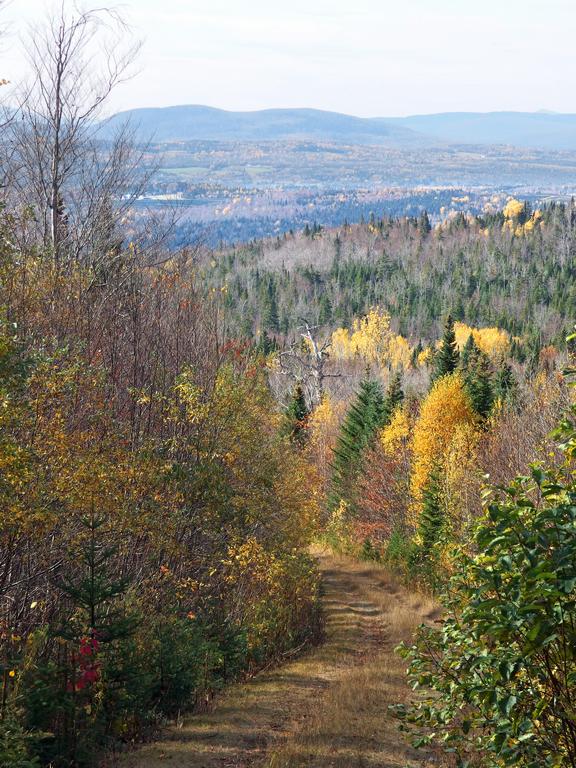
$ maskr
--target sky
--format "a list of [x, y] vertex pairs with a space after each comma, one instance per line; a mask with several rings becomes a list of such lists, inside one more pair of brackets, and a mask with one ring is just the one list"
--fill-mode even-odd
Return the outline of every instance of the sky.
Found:
[[[109, 107], [113, 111], [153, 105], [202, 104], [238, 111], [278, 107], [313, 107], [363, 116], [396, 116], [447, 111], [492, 111], [499, 110], [576, 112], [574, 77], [576, 70], [576, 0], [355, 0], [157, 0], [124, 0], [118, 4], [143, 46], [136, 76], [117, 90]], [[50, 0], [10, 0], [0, 17], [8, 28], [1, 51], [0, 75], [15, 83], [25, 72], [21, 38], [30, 22], [38, 20], [51, 6]]]

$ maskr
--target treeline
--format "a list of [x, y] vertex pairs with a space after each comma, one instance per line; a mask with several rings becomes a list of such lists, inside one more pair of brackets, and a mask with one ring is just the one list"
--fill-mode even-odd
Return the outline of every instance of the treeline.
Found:
[[[283, 421], [269, 387], [264, 361], [255, 351], [224, 336], [219, 308], [196, 290], [190, 252], [165, 253], [158, 238], [136, 228], [129, 203], [140, 186], [126, 132], [103, 152], [92, 131], [104, 90], [94, 90], [100, 62], [106, 83], [128, 63], [119, 47], [126, 30], [114, 13], [70, 11], [64, 6], [48, 27], [35, 35], [29, 46], [37, 55], [36, 78], [26, 91], [16, 125], [8, 115], [2, 143], [3, 198], [0, 207], [0, 765], [13, 767], [94, 765], [102, 750], [138, 739], [181, 710], [205, 706], [223, 684], [320, 637], [316, 571], [306, 551], [318, 517], [313, 467], [282, 431]], [[100, 39], [109, 59], [93, 59], [92, 39]], [[110, 48], [100, 36], [112, 28], [121, 36]]]
[[[175, 191], [184, 191], [183, 209], [200, 202], [224, 205], [236, 197], [249, 195], [257, 204], [255, 212], [250, 215], [219, 216], [209, 221], [189, 218], [189, 211], [185, 211], [175, 227], [172, 242], [176, 245], [197, 240], [215, 249], [231, 248], [233, 243], [245, 243], [266, 238], [275, 238], [277, 242], [298, 232], [304, 233], [318, 227], [329, 228], [341, 226], [343, 222], [364, 223], [372, 218], [375, 207], [389, 217], [401, 217], [411, 211], [426, 208], [431, 215], [440, 216], [440, 210], [449, 207], [454, 196], [465, 196], [465, 191], [461, 189], [437, 190], [406, 190], [396, 198], [385, 196], [380, 199], [365, 200], [366, 195], [353, 189], [333, 191], [333, 186], [314, 193], [287, 192], [285, 200], [267, 199], [268, 192], [253, 188], [253, 180], [247, 179], [247, 186], [219, 188], [171, 181], [147, 186], [146, 193], [166, 194]], [[160, 203], [143, 202], [143, 209], [164, 205]], [[306, 179], [303, 183], [310, 183], [310, 179]]]
[[517, 204], [499, 212], [480, 216], [458, 215], [433, 228], [426, 213], [414, 218], [385, 218], [332, 230], [309, 227], [308, 231], [212, 253], [202, 269], [206, 285], [225, 292], [228, 321], [233, 332], [249, 337], [266, 335], [280, 339], [292, 337], [303, 317], [328, 329], [348, 325], [375, 305], [391, 313], [396, 331], [414, 340], [436, 340], [441, 332], [440, 319], [448, 306], [456, 319], [475, 326], [498, 326], [523, 341], [517, 348], [518, 358], [537, 355], [541, 347], [549, 343], [562, 346], [570, 325], [566, 324], [575, 302], [576, 210], [573, 203], [551, 203], [533, 212], [528, 204]]

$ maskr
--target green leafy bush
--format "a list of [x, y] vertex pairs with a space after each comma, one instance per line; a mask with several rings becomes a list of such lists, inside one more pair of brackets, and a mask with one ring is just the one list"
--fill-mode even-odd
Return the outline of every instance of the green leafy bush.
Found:
[[30, 736], [25, 732], [20, 723], [18, 718], [8, 711], [4, 715], [0, 720], [0, 765], [12, 768], [36, 768], [39, 764], [37, 758], [32, 757], [30, 748]]
[[422, 695], [409, 706], [396, 708], [398, 714], [415, 734], [415, 744], [439, 742], [457, 755], [461, 765], [551, 767], [576, 766], [576, 476], [573, 459], [576, 453], [575, 408], [556, 433], [566, 457], [563, 467], [546, 469], [534, 465], [530, 476], [517, 478], [512, 485], [487, 498], [487, 507], [475, 530], [472, 554], [460, 551], [455, 574], [442, 596], [446, 614], [440, 627], [422, 626], [414, 646], [400, 649], [409, 662], [409, 678]]

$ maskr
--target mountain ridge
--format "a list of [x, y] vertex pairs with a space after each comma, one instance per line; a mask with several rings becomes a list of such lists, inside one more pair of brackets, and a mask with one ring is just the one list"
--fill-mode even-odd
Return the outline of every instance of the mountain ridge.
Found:
[[393, 146], [419, 145], [423, 143], [420, 134], [411, 129], [370, 118], [363, 118], [336, 112], [306, 108], [271, 109], [250, 111], [230, 111], [202, 105], [176, 105], [168, 107], [148, 107], [129, 110], [115, 114], [106, 123], [105, 130], [113, 129], [124, 120], [130, 120], [139, 134], [145, 137], [153, 136], [156, 141], [222, 140], [227, 141], [320, 140], [370, 144], [386, 144]]
[[223, 141], [308, 141], [388, 146], [397, 149], [414, 149], [457, 144], [503, 145], [564, 151], [576, 150], [576, 114], [566, 113], [501, 111], [487, 112], [446, 112], [398, 117], [360, 117], [332, 111], [307, 108], [277, 108], [248, 111], [230, 111], [204, 105], [191, 104], [165, 107], [146, 107], [123, 111], [111, 116], [102, 126], [103, 135], [109, 135], [127, 119], [134, 126], [137, 136], [142, 139], [152, 139], [159, 143], [206, 140]]

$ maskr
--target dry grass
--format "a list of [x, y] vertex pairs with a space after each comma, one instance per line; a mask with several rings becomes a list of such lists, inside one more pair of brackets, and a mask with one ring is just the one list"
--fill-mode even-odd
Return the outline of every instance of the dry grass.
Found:
[[203, 768], [257, 766], [269, 768], [290, 768], [300, 766], [331, 768], [419, 766], [424, 762], [405, 742], [388, 710], [388, 705], [404, 701], [408, 694], [403, 661], [392, 651], [400, 641], [409, 639], [417, 624], [436, 617], [436, 608], [429, 599], [405, 591], [383, 568], [320, 552], [316, 552], [323, 574], [326, 621], [326, 642], [280, 668], [264, 673], [245, 683], [234, 686], [219, 698], [210, 713], [192, 716], [179, 727], [174, 727], [163, 741], [143, 747], [117, 761], [124, 768], [157, 768], [168, 765], [174, 768]]
[[[364, 656], [357, 665], [348, 668], [325, 693], [298, 730], [270, 755], [266, 763], [267, 768], [295, 768], [299, 766], [313, 766], [317, 768], [376, 768], [414, 766], [431, 763], [430, 756], [413, 751], [398, 731], [397, 723], [388, 710], [389, 705], [405, 701], [409, 693], [406, 683], [404, 662], [393, 651], [400, 641], [409, 640], [419, 623], [437, 618], [437, 609], [429, 599], [406, 591], [382, 568], [369, 564], [358, 563], [345, 558], [333, 559], [333, 564], [350, 579], [354, 586], [357, 599], [347, 604], [344, 616], [347, 623], [356, 615], [361, 615]], [[328, 614], [328, 626], [333, 625], [333, 616]]]

